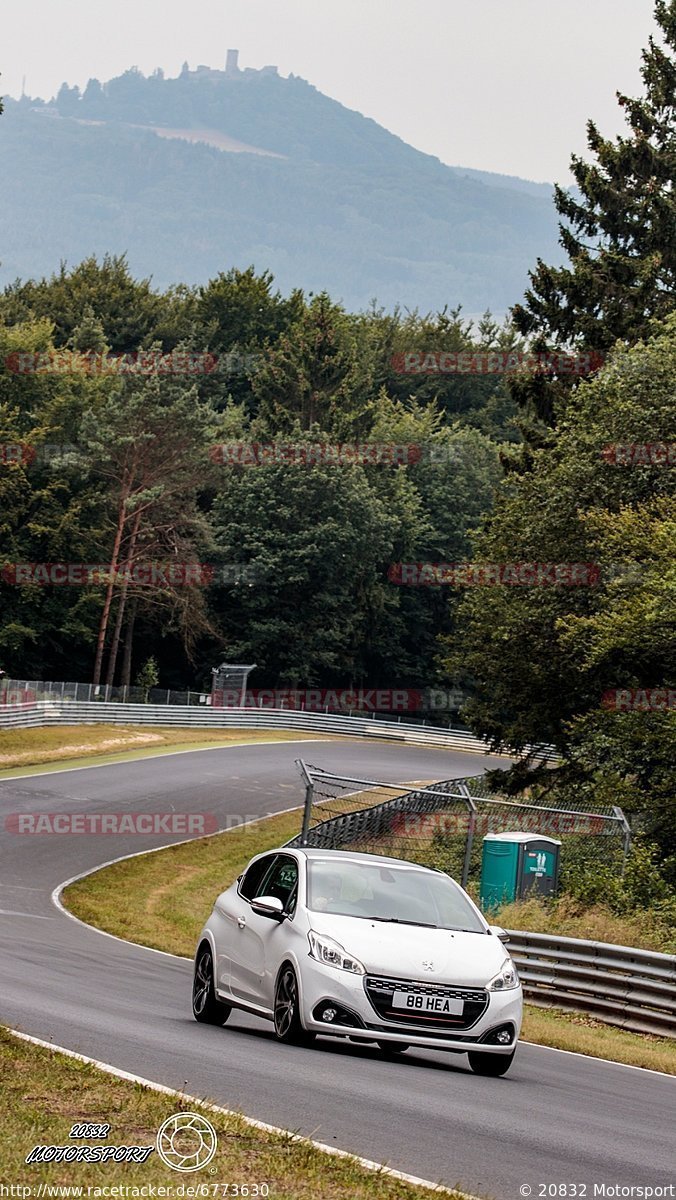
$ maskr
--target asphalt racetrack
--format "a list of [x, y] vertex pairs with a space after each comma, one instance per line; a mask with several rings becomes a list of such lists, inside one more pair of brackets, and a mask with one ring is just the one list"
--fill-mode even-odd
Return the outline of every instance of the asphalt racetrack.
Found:
[[190, 1014], [191, 964], [105, 936], [68, 918], [52, 903], [51, 892], [65, 880], [113, 858], [159, 845], [158, 835], [17, 835], [4, 826], [8, 813], [101, 812], [211, 812], [221, 827], [300, 804], [304, 793], [293, 760], [299, 756], [342, 774], [382, 780], [429, 780], [476, 773], [500, 761], [456, 752], [361, 742], [271, 743], [179, 754], [0, 781], [0, 1022], [173, 1088], [177, 1088], [413, 1174], [501, 1200], [556, 1195], [540, 1185], [578, 1184], [577, 1197], [603, 1195], [593, 1187], [661, 1187], [674, 1181], [676, 1081], [658, 1074], [521, 1044], [509, 1074], [501, 1080], [472, 1075], [465, 1057], [434, 1051], [410, 1051], [397, 1061], [386, 1061], [377, 1049], [320, 1038], [313, 1049], [278, 1045], [268, 1025], [234, 1012], [224, 1029], [197, 1025]]

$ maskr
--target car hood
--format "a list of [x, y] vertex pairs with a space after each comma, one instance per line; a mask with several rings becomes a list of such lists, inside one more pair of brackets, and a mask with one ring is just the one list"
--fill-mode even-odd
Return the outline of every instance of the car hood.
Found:
[[324, 913], [308, 913], [311, 925], [315, 932], [329, 936], [341, 944], [347, 952], [360, 960], [369, 974], [450, 984], [484, 986], [500, 969], [509, 953], [504, 944], [494, 935], [462, 932], [383, 922]]

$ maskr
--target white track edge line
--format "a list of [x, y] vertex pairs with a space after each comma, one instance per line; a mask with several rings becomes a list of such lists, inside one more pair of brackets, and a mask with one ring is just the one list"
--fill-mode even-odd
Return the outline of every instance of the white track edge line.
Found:
[[[63, 914], [73, 921], [87, 929], [127, 945], [135, 946], [147, 951], [184, 962], [193, 962], [192, 958], [181, 956], [123, 938], [101, 929], [79, 918], [66, 907], [61, 898], [64, 890], [69, 886], [120, 862], [157, 853], [202, 839], [196, 838], [188, 838], [180, 841], [120, 856], [97, 865], [66, 880], [56, 886], [50, 896], [51, 903]], [[273, 817], [301, 810], [303, 806], [295, 805], [289, 808], [272, 813], [268, 813], [205, 836], [212, 838], [235, 832]]]
[[6, 1026], [5, 1028], [18, 1039], [90, 1065], [110, 1075], [145, 1087], [151, 1090], [195, 1104], [209, 1111], [241, 1119], [250, 1126], [265, 1132], [284, 1136], [295, 1142], [308, 1145], [333, 1156], [350, 1159], [367, 1169], [413, 1185], [422, 1187], [447, 1195], [458, 1194], [466, 1200], [477, 1200], [475, 1196], [398, 1170], [362, 1157], [345, 1150], [322, 1143], [315, 1140], [256, 1119], [147, 1079], [127, 1072], [112, 1065]]

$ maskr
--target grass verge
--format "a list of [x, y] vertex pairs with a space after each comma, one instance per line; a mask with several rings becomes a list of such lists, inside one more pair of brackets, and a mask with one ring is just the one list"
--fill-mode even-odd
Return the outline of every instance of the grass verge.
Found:
[[316, 735], [293, 730], [180, 728], [106, 724], [15, 730], [0, 730], [0, 777], [31, 766], [59, 764], [65, 761], [97, 758], [112, 762], [127, 758], [160, 754], [169, 750], [206, 748], [263, 741], [316, 740]]
[[625, 914], [617, 914], [604, 904], [585, 906], [571, 896], [565, 895], [554, 901], [546, 903], [534, 898], [505, 905], [491, 916], [494, 921], [508, 928], [600, 941], [667, 953], [676, 953], [676, 931], [667, 919], [661, 920], [653, 911], [648, 918], [645, 912], [638, 911]]
[[[214, 1112], [184, 1098], [161, 1094], [59, 1053], [24, 1042], [0, 1026], [0, 1074], [4, 1083], [0, 1093], [0, 1183], [34, 1188], [38, 1184], [100, 1187], [165, 1185], [165, 1196], [174, 1197], [180, 1184], [208, 1189], [202, 1194], [219, 1198], [229, 1195], [261, 1195], [260, 1185], [267, 1183], [271, 1200], [398, 1200], [413, 1200], [434, 1194], [430, 1190], [399, 1181], [382, 1172], [370, 1171], [351, 1158], [330, 1156], [306, 1142], [255, 1128], [239, 1115]], [[152, 1146], [161, 1123], [178, 1111], [201, 1111], [216, 1129], [219, 1144], [211, 1164], [188, 1176], [165, 1166], [154, 1151], [145, 1164], [80, 1164], [76, 1163], [24, 1164], [34, 1145], [71, 1145]], [[92, 1138], [68, 1139], [72, 1125], [82, 1122], [110, 1124], [109, 1138], [98, 1142]]]
[[521, 1036], [522, 1040], [546, 1046], [676, 1075], [676, 1040], [632, 1033], [600, 1022], [584, 1013], [573, 1013], [526, 1004]]
[[[68, 887], [63, 898], [68, 909], [83, 920], [116, 935], [182, 956], [192, 957], [199, 931], [210, 911], [216, 895], [230, 885], [254, 854], [287, 842], [300, 828], [300, 809], [290, 813], [273, 816], [250, 825], [112, 865]], [[522, 1037], [528, 1041], [676, 1074], [676, 1041], [637, 1035], [602, 1024], [582, 1014], [570, 1014], [527, 1006]]]

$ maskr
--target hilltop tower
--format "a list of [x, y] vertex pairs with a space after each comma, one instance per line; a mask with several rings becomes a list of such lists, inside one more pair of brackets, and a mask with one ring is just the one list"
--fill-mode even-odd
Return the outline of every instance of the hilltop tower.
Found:
[[236, 49], [228, 49], [226, 59], [225, 72], [227, 76], [235, 76], [240, 74], [240, 70], [238, 64], [238, 57], [239, 51]]

